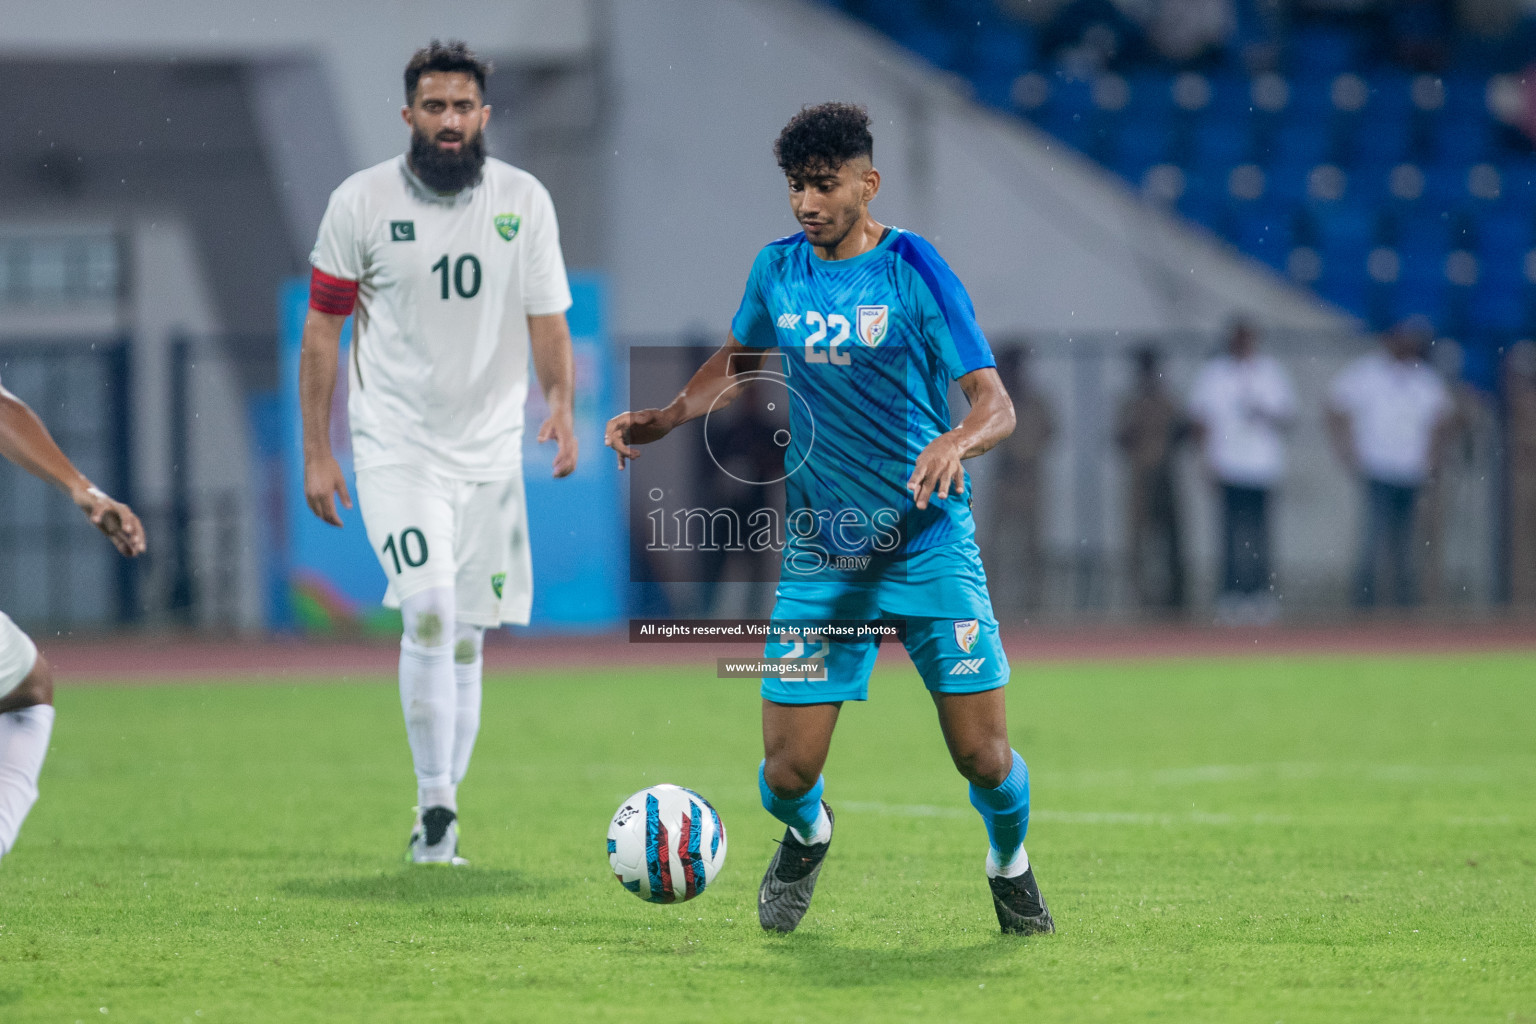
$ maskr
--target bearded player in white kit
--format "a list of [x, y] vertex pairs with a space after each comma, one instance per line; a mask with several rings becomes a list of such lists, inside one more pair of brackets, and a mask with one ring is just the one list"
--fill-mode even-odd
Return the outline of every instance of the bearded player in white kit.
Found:
[[411, 130], [410, 152], [352, 175], [332, 194], [313, 253], [310, 305], [303, 333], [300, 379], [307, 504], [326, 523], [342, 526], [334, 501], [352, 507], [342, 471], [330, 448], [329, 428], [342, 322], [355, 312], [348, 404], [358, 495], [367, 535], [389, 582], [384, 604], [402, 610], [400, 693], [418, 786], [418, 808], [407, 856], [416, 863], [459, 863], [457, 788], [467, 769], [480, 722], [483, 631], [530, 620], [532, 578], [521, 466], [522, 432], [530, 354], [550, 411], [537, 439], [557, 442], [553, 476], [566, 477], [576, 468], [573, 358], [565, 311], [572, 305], [553, 206], [545, 187], [526, 172], [484, 155], [484, 129], [492, 109], [483, 102], [487, 66], [460, 42], [434, 42], [414, 55], [406, 66], [404, 119]]
[[[38, 796], [38, 781], [54, 724], [53, 684], [50, 666], [24, 632], [4, 613], [0, 611], [0, 859], [13, 848], [23, 822]], [[57, 445], [40, 419], [27, 405], [0, 385], [0, 455], [64, 491], [92, 525], [101, 531], [124, 556], [133, 557], [143, 553], [146, 545], [142, 524], [128, 506], [109, 497], [79, 471]]]

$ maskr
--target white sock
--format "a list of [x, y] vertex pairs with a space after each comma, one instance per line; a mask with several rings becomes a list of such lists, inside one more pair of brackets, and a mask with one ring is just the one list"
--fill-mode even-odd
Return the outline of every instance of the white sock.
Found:
[[466, 775], [480, 725], [482, 697], [483, 657], [482, 647], [484, 630], [478, 627], [459, 625], [455, 641], [454, 672], [456, 687], [456, 713], [452, 763], [452, 783], [456, 787]]
[[986, 863], [986, 872], [989, 878], [994, 877], [1016, 877], [1029, 869], [1029, 859], [1026, 851], [1022, 844], [1016, 853], [1005, 866], [999, 864], [996, 850], [989, 848]]
[[0, 714], [0, 858], [13, 848], [23, 822], [38, 796], [38, 779], [47, 752], [55, 715], [54, 706], [42, 704]]
[[793, 837], [799, 842], [806, 845], [815, 845], [829, 841], [831, 836], [832, 822], [827, 813], [826, 807], [823, 803], [819, 808], [817, 819], [809, 835], [803, 834], [791, 825], [790, 830]]
[[456, 810], [451, 772], [456, 711], [456, 698], [451, 645], [424, 646], [402, 639], [399, 678], [401, 700], [418, 786], [418, 804], [423, 809], [434, 806], [445, 806]]

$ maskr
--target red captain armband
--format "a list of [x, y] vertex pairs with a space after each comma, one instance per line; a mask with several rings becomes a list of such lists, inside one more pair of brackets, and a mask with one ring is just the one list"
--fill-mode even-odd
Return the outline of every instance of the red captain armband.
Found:
[[358, 288], [358, 282], [334, 277], [314, 267], [311, 276], [309, 306], [317, 311], [331, 315], [344, 316], [351, 314], [355, 307]]

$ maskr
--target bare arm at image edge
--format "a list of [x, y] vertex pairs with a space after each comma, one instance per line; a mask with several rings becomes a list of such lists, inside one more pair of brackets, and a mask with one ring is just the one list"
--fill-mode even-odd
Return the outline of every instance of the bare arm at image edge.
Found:
[[123, 556], [134, 557], [146, 550], [145, 534], [139, 519], [128, 506], [109, 497], [80, 472], [60, 449], [39, 417], [18, 398], [0, 386], [0, 455], [41, 479], [63, 490], [96, 528], [102, 532]]

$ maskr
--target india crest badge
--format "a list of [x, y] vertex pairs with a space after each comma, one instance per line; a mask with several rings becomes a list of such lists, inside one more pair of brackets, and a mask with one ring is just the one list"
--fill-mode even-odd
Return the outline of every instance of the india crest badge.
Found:
[[888, 335], [889, 318], [888, 305], [861, 305], [856, 307], [856, 332], [860, 341], [868, 347], [877, 347]]
[[979, 619], [974, 619], [955, 621], [953, 625], [955, 640], [959, 648], [966, 653], [970, 653], [974, 647], [979, 637]]

